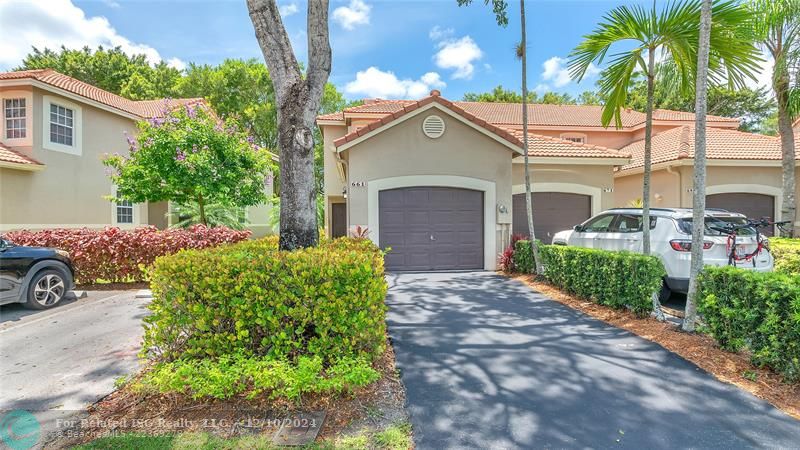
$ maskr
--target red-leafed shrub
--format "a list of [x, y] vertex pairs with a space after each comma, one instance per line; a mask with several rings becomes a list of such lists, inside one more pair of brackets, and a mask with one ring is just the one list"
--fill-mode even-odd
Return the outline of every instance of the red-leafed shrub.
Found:
[[526, 239], [526, 236], [519, 234], [512, 234], [511, 239], [510, 245], [499, 255], [498, 262], [499, 267], [501, 271], [508, 273], [513, 273], [516, 269], [514, 265], [514, 258], [515, 248], [516, 242], [522, 240]]
[[209, 228], [202, 225], [196, 225], [186, 229], [159, 230], [153, 226], [143, 227], [132, 230], [124, 230], [114, 227], [102, 229], [51, 229], [33, 232], [25, 230], [6, 233], [6, 238], [19, 245], [53, 247], [68, 251], [74, 265], [77, 283], [144, 281], [143, 268], [153, 263], [156, 257], [171, 254], [186, 248], [198, 249], [242, 241], [250, 237], [250, 231], [240, 231], [222, 227]]

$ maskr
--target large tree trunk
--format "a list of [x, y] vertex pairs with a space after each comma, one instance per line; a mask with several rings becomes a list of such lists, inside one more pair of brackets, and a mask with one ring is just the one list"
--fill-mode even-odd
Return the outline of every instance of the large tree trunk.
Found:
[[704, 266], [705, 214], [706, 194], [706, 123], [708, 76], [708, 67], [710, 44], [710, 34], [712, 18], [711, 7], [711, 0], [703, 0], [701, 12], [700, 32], [698, 48], [697, 74], [696, 85], [695, 130], [694, 175], [693, 188], [693, 215], [690, 278], [685, 311], [685, 315], [682, 325], [684, 331], [692, 332], [695, 330], [696, 314], [697, 279]]
[[526, 27], [525, 5], [524, 0], [520, 0], [521, 26], [521, 41], [520, 45], [521, 51], [522, 75], [522, 110], [523, 132], [524, 166], [524, 175], [525, 179], [527, 219], [528, 224], [530, 244], [534, 260], [534, 273], [539, 274], [543, 272], [538, 246], [536, 242], [533, 220], [533, 206], [531, 184], [531, 176], [529, 164], [528, 147], [528, 123], [527, 98], [528, 94], [527, 87], [527, 50]]
[[319, 234], [316, 216], [313, 130], [315, 119], [320, 107], [324, 88], [331, 70], [331, 50], [329, 41], [328, 20], [328, 0], [309, 0], [307, 14], [308, 52], [308, 69], [304, 78], [285, 29], [275, 0], [247, 0], [251, 20], [274, 85], [278, 117], [278, 139], [280, 163], [281, 202], [280, 219], [280, 249], [290, 250], [317, 245]]
[[796, 162], [794, 142], [794, 136], [789, 109], [789, 98], [790, 78], [786, 64], [779, 64], [777, 55], [774, 70], [773, 86], [778, 104], [778, 129], [780, 134], [782, 154], [782, 188], [781, 221], [791, 221], [789, 226], [781, 233], [786, 237], [793, 237], [794, 225], [796, 218], [795, 176], [796, 168]]

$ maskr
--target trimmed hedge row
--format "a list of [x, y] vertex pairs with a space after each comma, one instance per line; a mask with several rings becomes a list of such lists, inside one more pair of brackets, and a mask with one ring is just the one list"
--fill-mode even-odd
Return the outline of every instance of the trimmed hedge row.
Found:
[[158, 256], [172, 254], [187, 248], [201, 249], [246, 240], [250, 235], [250, 231], [240, 231], [222, 227], [209, 228], [202, 225], [196, 225], [186, 229], [169, 229], [161, 231], [152, 226], [138, 228], [133, 230], [124, 230], [114, 227], [102, 229], [51, 229], [33, 232], [25, 230], [8, 232], [4, 235], [17, 245], [52, 247], [68, 251], [76, 272], [76, 283], [118, 282], [145, 281], [144, 267], [153, 263]]
[[368, 240], [347, 238], [325, 240], [317, 247], [289, 252], [279, 251], [276, 236], [208, 250], [188, 250], [156, 259], [150, 274], [153, 300], [149, 307], [154, 314], [146, 318], [144, 348], [156, 352], [163, 360], [188, 359], [243, 354], [293, 361], [301, 355], [318, 356], [327, 364], [344, 357], [366, 358], [370, 361], [383, 352], [385, 341], [385, 296], [388, 288], [384, 278], [383, 253]]
[[725, 350], [736, 351], [747, 348], [752, 352], [752, 362], [758, 366], [769, 366], [790, 382], [800, 381], [800, 276], [775, 273], [762, 273], [731, 267], [706, 267], [699, 277], [698, 310], [705, 320], [707, 330]]
[[792, 238], [769, 238], [770, 249], [775, 261], [775, 271], [788, 274], [800, 274], [800, 239]]
[[[635, 253], [620, 251], [610, 251], [558, 245], [539, 246], [544, 267], [544, 275], [550, 283], [575, 295], [598, 303], [616, 308], [628, 308], [638, 315], [644, 316], [652, 312], [652, 296], [660, 289], [665, 271], [658, 258]], [[520, 272], [529, 273], [533, 262], [529, 241], [518, 241], [515, 246], [514, 267]]]

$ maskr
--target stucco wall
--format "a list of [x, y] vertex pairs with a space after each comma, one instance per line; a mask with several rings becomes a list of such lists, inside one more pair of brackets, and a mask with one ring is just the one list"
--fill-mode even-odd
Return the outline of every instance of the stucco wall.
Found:
[[[381, 180], [399, 177], [430, 177], [422, 185], [431, 185], [449, 177], [459, 177], [476, 180], [480, 183], [491, 184], [495, 200], [487, 207], [495, 217], [493, 223], [495, 230], [495, 250], [490, 257], [493, 261], [507, 239], [510, 226], [512, 151], [507, 147], [443, 112], [434, 109], [417, 115], [370, 138], [345, 151], [348, 163], [348, 213], [350, 230], [356, 226], [370, 227], [370, 184], [379, 185]], [[421, 132], [422, 121], [430, 114], [437, 114], [445, 120], [446, 132], [439, 139], [430, 139]], [[326, 191], [331, 195], [341, 195], [341, 190], [330, 189], [326, 183]], [[497, 213], [497, 205], [506, 205], [508, 213]], [[330, 160], [326, 154], [326, 163]], [[326, 182], [330, 179], [326, 173]]]
[[[112, 193], [112, 185], [101, 162], [103, 154], [117, 152], [126, 155], [128, 151], [123, 132], [135, 132], [135, 121], [80, 103], [82, 113], [81, 142], [82, 152], [80, 156], [43, 148], [43, 94], [72, 103], [76, 102], [33, 88], [33, 109], [29, 127], [33, 140], [31, 150], [23, 149], [31, 156], [47, 166], [43, 171], [32, 172], [10, 169], [0, 169], [0, 229], [29, 228], [43, 228], [55, 226], [75, 227], [80, 226], [98, 227], [112, 224], [112, 203], [102, 197]], [[148, 220], [148, 208], [137, 204], [134, 220], [135, 224], [145, 224]]]
[[[614, 206], [614, 192], [604, 192], [614, 187], [613, 172], [611, 165], [575, 165], [553, 164], [531, 164], [532, 171], [533, 187], [533, 192], [567, 192], [588, 195], [592, 195], [592, 212], [596, 213]], [[524, 188], [524, 164], [514, 162], [513, 166], [512, 185], [516, 193]]]

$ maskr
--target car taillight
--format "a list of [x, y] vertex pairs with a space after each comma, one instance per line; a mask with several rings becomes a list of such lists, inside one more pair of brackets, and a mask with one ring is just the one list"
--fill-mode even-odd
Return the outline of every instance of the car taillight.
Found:
[[[681, 252], [691, 252], [692, 244], [690, 240], [671, 240], [670, 244], [673, 250]], [[705, 250], [709, 250], [713, 246], [713, 242], [708, 241], [704, 241], [703, 248]]]

